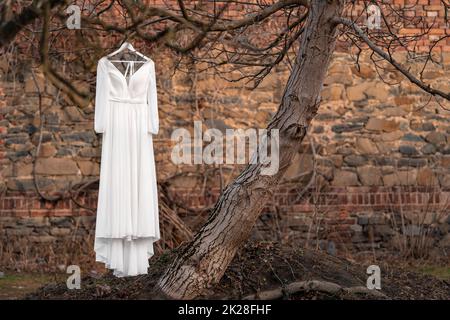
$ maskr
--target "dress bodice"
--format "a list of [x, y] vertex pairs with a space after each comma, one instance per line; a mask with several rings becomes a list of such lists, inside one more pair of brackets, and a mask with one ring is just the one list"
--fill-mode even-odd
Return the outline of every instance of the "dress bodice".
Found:
[[[110, 97], [115, 98], [138, 99], [146, 100], [145, 99], [149, 85], [151, 71], [150, 71], [153, 61], [149, 60], [143, 63], [140, 68], [130, 75], [128, 81], [123, 73], [111, 62], [105, 57], [101, 59], [100, 63], [104, 63], [110, 80]], [[132, 66], [131, 69], [135, 69]]]
[[[97, 82], [95, 104], [95, 131], [99, 133], [104, 133], [106, 129], [106, 122], [108, 118], [108, 113], [111, 102], [120, 102], [126, 104], [140, 104], [147, 106], [147, 122], [148, 132], [155, 134], [159, 131], [159, 123], [156, 82], [155, 67], [154, 62], [150, 59], [142, 64], [142, 66], [129, 76], [128, 82], [126, 77], [106, 56], [99, 60], [97, 67]], [[131, 70], [135, 69], [132, 65]]]

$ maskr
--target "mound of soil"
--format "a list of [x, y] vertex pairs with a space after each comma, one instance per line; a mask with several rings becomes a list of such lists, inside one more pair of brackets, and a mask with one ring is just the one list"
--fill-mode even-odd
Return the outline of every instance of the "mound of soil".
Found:
[[[201, 299], [231, 299], [254, 298], [277, 299], [434, 299], [450, 299], [450, 283], [433, 277], [414, 273], [407, 270], [381, 265], [381, 290], [368, 290], [366, 286], [367, 276], [366, 271], [367, 267], [347, 260], [329, 255], [319, 251], [283, 247], [274, 242], [259, 242], [246, 244], [238, 253], [230, 265], [220, 283], [209, 289]], [[149, 275], [118, 279], [110, 273], [100, 276], [88, 276], [82, 279], [80, 290], [68, 290], [65, 283], [51, 284], [45, 286], [26, 298], [31, 299], [151, 299], [157, 297], [154, 292], [156, 282], [177, 251], [151, 258]]]

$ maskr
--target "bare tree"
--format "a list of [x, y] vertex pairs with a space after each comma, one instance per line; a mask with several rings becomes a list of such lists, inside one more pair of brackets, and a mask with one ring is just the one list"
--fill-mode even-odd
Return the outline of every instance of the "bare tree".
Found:
[[[205, 64], [205, 72], [213, 71], [226, 79], [226, 72], [241, 71], [242, 77], [231, 81], [246, 79], [256, 87], [278, 63], [288, 63], [292, 69], [278, 110], [266, 128], [280, 131], [279, 152], [280, 171], [272, 176], [261, 175], [261, 164], [249, 164], [237, 178], [226, 187], [203, 226], [190, 242], [184, 244], [179, 250], [176, 258], [159, 281], [159, 292], [166, 297], [188, 299], [202, 294], [206, 288], [219, 281], [238, 249], [248, 237], [266, 201], [277, 186], [300, 146], [311, 121], [317, 113], [320, 103], [320, 94], [330, 60], [337, 44], [343, 41], [360, 51], [367, 49], [373, 52], [371, 57], [377, 68], [390, 72], [399, 72], [444, 107], [450, 98], [449, 93], [424, 82], [420, 74], [415, 74], [395, 59], [392, 53], [402, 48], [412, 59], [417, 58], [415, 43], [425, 36], [435, 25], [418, 17], [410, 17], [404, 12], [414, 10], [416, 3], [399, 8], [388, 1], [302, 0], [279, 0], [271, 4], [245, 3], [248, 13], [246, 17], [238, 19], [226, 15], [226, 10], [242, 4], [237, 0], [187, 4], [182, 0], [168, 2], [165, 6], [149, 6], [140, 1], [93, 1], [83, 18], [83, 29], [76, 34], [78, 53], [87, 59], [77, 59], [75, 66], [91, 70], [102, 50], [95, 49], [101, 36], [114, 34], [126, 38], [130, 37], [167, 48], [180, 57], [179, 69], [183, 69], [183, 62]], [[65, 15], [53, 9], [60, 1], [34, 1], [21, 12], [11, 17], [8, 1], [1, 9], [9, 18], [0, 24], [0, 34], [12, 34], [3, 38], [0, 44], [4, 49], [12, 46], [20, 33], [40, 35], [38, 47], [40, 64], [48, 78], [82, 108], [89, 104], [91, 95], [82, 92], [53, 69], [52, 64], [65, 57], [49, 47], [49, 43], [55, 44], [60, 29], [51, 26], [64, 20]], [[374, 30], [360, 27], [367, 17], [365, 7], [376, 4], [380, 9], [382, 28]], [[446, 41], [447, 34], [434, 41], [427, 53], [422, 54], [423, 72], [429, 63], [435, 63], [433, 48], [441, 41]], [[411, 25], [421, 28], [419, 35], [398, 36], [398, 29]], [[275, 24], [275, 33], [261, 37], [261, 29], [271, 24]], [[26, 28], [37, 19], [41, 21], [40, 33]], [[442, 0], [441, 5], [447, 11], [448, 4]], [[359, 53], [354, 62], [359, 64]], [[33, 14], [27, 14], [31, 5]], [[117, 24], [118, 14], [121, 18]]]

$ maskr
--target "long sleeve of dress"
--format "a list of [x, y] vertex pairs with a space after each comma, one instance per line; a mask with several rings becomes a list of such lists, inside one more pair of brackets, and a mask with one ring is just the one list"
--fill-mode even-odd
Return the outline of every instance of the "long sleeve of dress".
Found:
[[150, 78], [148, 92], [147, 100], [148, 106], [148, 132], [153, 134], [157, 134], [159, 130], [159, 123], [158, 108], [157, 95], [156, 78], [155, 67], [154, 62], [151, 62], [150, 71]]
[[99, 61], [97, 66], [96, 89], [95, 105], [94, 122], [94, 130], [98, 133], [104, 133], [106, 129], [106, 125], [107, 115], [109, 108], [109, 78], [107, 72], [106, 67], [102, 61]]

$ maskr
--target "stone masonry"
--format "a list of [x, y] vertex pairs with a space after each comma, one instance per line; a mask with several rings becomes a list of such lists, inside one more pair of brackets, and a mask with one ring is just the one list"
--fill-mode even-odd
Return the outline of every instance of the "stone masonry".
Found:
[[[416, 239], [422, 238], [430, 252], [444, 257], [450, 247], [450, 113], [397, 73], [385, 74], [391, 84], [381, 81], [367, 54], [362, 56], [359, 71], [348, 52], [335, 52], [322, 93], [323, 102], [299, 153], [271, 202], [267, 205], [254, 233], [255, 237], [274, 238], [291, 243], [315, 246], [339, 253], [377, 249], [404, 250], [404, 240], [413, 247]], [[62, 104], [57, 98], [58, 92], [38, 73], [35, 81], [25, 64], [13, 77], [4, 58], [0, 60], [0, 253], [11, 252], [23, 255], [23, 242], [30, 246], [57, 247], [68, 241], [84, 241], [93, 234], [102, 137], [93, 131], [93, 107], [82, 111], [75, 106]], [[220, 176], [214, 166], [176, 165], [171, 162], [170, 155], [174, 143], [170, 138], [173, 128], [182, 127], [192, 130], [194, 120], [202, 120], [204, 128], [217, 128], [222, 131], [228, 128], [264, 128], [278, 106], [289, 72], [284, 66], [277, 66], [258, 88], [252, 91], [245, 88], [243, 83], [230, 83], [220, 78], [201, 74], [187, 76], [178, 72], [172, 77], [162, 70], [174, 67], [172, 57], [156, 55], [161, 129], [154, 142], [158, 181], [167, 181], [176, 198], [186, 205], [197, 208], [212, 205], [220, 193], [220, 186], [237, 174], [242, 166], [224, 166]], [[423, 76], [424, 80], [445, 91], [449, 92], [450, 44], [448, 38], [436, 51], [437, 65], [430, 64]], [[205, 218], [188, 212], [181, 217], [193, 228], [197, 228]], [[420, 67], [400, 52], [395, 56], [413, 69]], [[423, 7], [427, 15], [435, 11], [431, 0]], [[80, 193], [75, 195], [72, 188], [90, 184]], [[87, 89], [94, 90], [86, 83], [78, 83]], [[37, 86], [41, 94], [41, 115]]]

